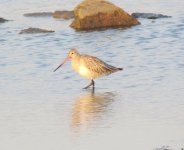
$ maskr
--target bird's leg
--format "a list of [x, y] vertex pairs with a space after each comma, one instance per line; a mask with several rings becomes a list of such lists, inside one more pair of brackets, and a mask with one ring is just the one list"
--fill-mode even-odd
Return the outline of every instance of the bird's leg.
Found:
[[86, 89], [90, 87], [91, 86], [93, 86], [94, 89], [95, 82], [92, 80], [91, 79], [91, 83], [87, 86], [82, 89]]
[[90, 81], [92, 82], [93, 89], [95, 85], [95, 84], [94, 80]]

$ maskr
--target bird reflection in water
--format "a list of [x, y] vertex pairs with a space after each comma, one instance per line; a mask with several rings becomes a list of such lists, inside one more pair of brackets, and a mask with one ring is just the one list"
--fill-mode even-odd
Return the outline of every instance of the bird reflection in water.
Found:
[[101, 120], [105, 113], [109, 112], [110, 109], [109, 106], [113, 101], [115, 94], [111, 93], [112, 92], [99, 93], [95, 93], [93, 88], [88, 94], [80, 96], [77, 98], [75, 104], [74, 102], [74, 107], [72, 111], [72, 127], [74, 128], [79, 127], [80, 129], [84, 129], [90, 126], [99, 124]]

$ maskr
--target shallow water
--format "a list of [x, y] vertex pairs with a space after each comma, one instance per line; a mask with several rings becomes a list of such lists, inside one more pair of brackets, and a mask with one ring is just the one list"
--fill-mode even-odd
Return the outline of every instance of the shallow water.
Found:
[[[72, 20], [67, 21], [55, 19], [49, 17], [41, 18], [27, 18], [23, 16], [24, 13], [44, 11], [50, 11], [67, 9], [71, 10], [80, 1], [56, 0], [56, 2], [45, 0], [27, 2], [26, 0], [1, 0], [0, 5], [0, 16], [14, 21], [8, 22], [0, 25], [0, 118], [0, 149], [5, 150], [33, 150], [37, 149], [42, 150], [86, 150], [103, 149], [110, 150], [114, 149], [119, 150], [152, 150], [158, 148], [169, 148], [177, 150], [184, 147], [184, 72], [184, 9], [183, 11], [184, 1], [179, 0], [173, 1], [157, 0], [143, 1], [130, 0], [123, 1], [113, 0], [111, 1], [130, 12], [149, 12], [160, 13], [173, 16], [171, 18], [154, 20], [140, 19], [141, 25], [132, 27], [128, 29], [113, 29], [90, 32], [76, 32], [68, 26]], [[124, 71], [96, 80], [96, 88], [94, 93], [90, 90], [81, 90], [89, 81], [85, 80], [72, 71], [69, 63], [56, 72], [52, 72], [66, 56], [68, 51], [72, 47], [76, 48], [82, 53], [86, 53], [96, 56], [113, 65], [124, 68]], [[47, 34], [18, 34], [20, 30], [29, 27], [37, 27], [51, 29], [55, 30], [55, 33]]]

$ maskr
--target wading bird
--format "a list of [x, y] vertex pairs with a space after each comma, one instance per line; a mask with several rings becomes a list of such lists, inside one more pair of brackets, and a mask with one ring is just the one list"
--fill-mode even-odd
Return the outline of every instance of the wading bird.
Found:
[[115, 72], [122, 70], [124, 69], [122, 68], [117, 68], [106, 63], [96, 57], [88, 55], [84, 55], [80, 54], [79, 53], [76, 49], [71, 49], [68, 54], [67, 58], [54, 70], [54, 72], [58, 69], [69, 60], [72, 60], [72, 67], [77, 73], [86, 78], [91, 80], [91, 83], [87, 86], [83, 88], [86, 89], [90, 87], [91, 86], [94, 88], [95, 83], [94, 80], [95, 79], [102, 76], [108, 75]]

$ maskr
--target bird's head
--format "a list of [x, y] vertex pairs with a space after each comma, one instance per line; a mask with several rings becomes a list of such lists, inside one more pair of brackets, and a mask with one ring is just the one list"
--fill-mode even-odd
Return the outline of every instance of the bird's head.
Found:
[[73, 48], [69, 51], [67, 58], [54, 70], [54, 72], [58, 69], [69, 60], [72, 59], [73, 59], [79, 56], [79, 54], [77, 50]]
[[77, 50], [73, 48], [73, 49], [70, 50], [68, 54], [68, 57], [72, 59], [77, 57], [79, 54]]

